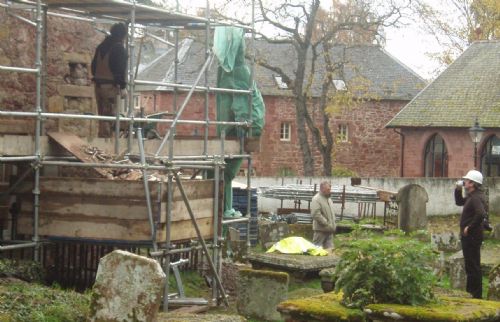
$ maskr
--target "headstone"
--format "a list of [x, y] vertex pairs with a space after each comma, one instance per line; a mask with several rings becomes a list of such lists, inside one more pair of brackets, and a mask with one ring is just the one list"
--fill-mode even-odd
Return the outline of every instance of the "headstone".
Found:
[[262, 246], [266, 247], [266, 245], [271, 245], [279, 241], [285, 237], [289, 232], [288, 224], [285, 222], [277, 222], [259, 221], [259, 240]]
[[100, 259], [95, 283], [93, 289], [94, 294], [91, 305], [91, 321], [99, 322], [156, 321], [157, 316], [166, 280], [166, 277], [159, 263], [152, 259], [119, 250], [116, 250]]
[[274, 321], [281, 320], [280, 314], [277, 310], [277, 305], [287, 299], [289, 277], [287, 273], [270, 271], [246, 269], [239, 271], [239, 275], [237, 289], [237, 309], [240, 314], [268, 321]]
[[431, 239], [433, 245], [440, 251], [451, 252], [455, 252], [461, 250], [461, 242], [459, 237], [457, 233], [453, 232], [443, 232], [445, 233], [432, 234]]
[[330, 292], [334, 290], [336, 280], [335, 275], [335, 267], [331, 267], [333, 268], [327, 268], [320, 271], [319, 274], [321, 281], [321, 285], [322, 289], [325, 293]]
[[428, 195], [424, 188], [416, 184], [410, 184], [405, 186], [399, 190], [396, 196], [399, 211], [398, 218], [399, 228], [405, 232], [409, 232], [427, 228], [427, 223], [426, 204], [428, 201]]
[[453, 255], [448, 258], [447, 262], [450, 278], [450, 283], [452, 288], [458, 289], [465, 290], [466, 286], [466, 276], [464, 260], [463, 253], [460, 251]]
[[489, 301], [490, 300], [500, 301], [500, 264], [497, 265], [492, 269], [489, 275], [489, 282], [488, 293], [487, 297]]
[[494, 239], [499, 240], [500, 240], [500, 223], [497, 223], [493, 228], [492, 235]]

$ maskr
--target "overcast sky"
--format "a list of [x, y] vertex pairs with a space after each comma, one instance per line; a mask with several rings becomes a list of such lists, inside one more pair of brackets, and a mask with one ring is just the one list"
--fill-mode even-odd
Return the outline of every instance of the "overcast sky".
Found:
[[[390, 28], [385, 30], [386, 34], [386, 41], [385, 50], [424, 78], [429, 79], [436, 76], [434, 73], [439, 67], [438, 63], [428, 56], [428, 52], [438, 52], [440, 49], [439, 45], [432, 36], [425, 34], [415, 23], [411, 24], [399, 28]], [[191, 11], [190, 13], [194, 13], [201, 8], [205, 8], [206, 4], [206, 0], [191, 0], [185, 3], [180, 1], [181, 6]], [[222, 0], [210, 0], [211, 5]], [[432, 4], [439, 3], [439, 1], [433, 0]], [[330, 1], [324, 1], [326, 4]]]

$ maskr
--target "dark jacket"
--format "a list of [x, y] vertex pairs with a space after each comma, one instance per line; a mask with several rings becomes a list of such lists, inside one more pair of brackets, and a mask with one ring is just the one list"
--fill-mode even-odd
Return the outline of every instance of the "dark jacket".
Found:
[[488, 210], [486, 201], [483, 192], [479, 190], [475, 190], [463, 198], [461, 189], [456, 188], [454, 193], [456, 205], [463, 207], [460, 223], [460, 234], [462, 237], [465, 227], [469, 226], [467, 235], [474, 239], [483, 240], [483, 223], [484, 217]]
[[116, 39], [109, 36], [104, 39], [104, 40], [96, 49], [94, 57], [92, 61], [91, 69], [94, 80], [97, 84], [101, 84], [110, 83], [119, 85], [122, 89], [126, 87], [126, 79], [128, 55], [126, 50], [123, 45], [122, 41]]

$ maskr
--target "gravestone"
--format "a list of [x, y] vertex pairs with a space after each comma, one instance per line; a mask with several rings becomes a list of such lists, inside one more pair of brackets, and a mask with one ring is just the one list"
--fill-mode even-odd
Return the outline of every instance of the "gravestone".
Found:
[[259, 241], [264, 248], [268, 248], [288, 235], [289, 231], [288, 223], [284, 222], [277, 222], [259, 221]]
[[399, 212], [398, 217], [398, 225], [401, 230], [408, 232], [427, 228], [427, 223], [426, 204], [428, 201], [428, 196], [426, 190], [418, 184], [410, 184], [405, 186], [399, 190], [396, 196], [396, 201], [398, 205]]
[[289, 277], [287, 273], [261, 270], [244, 269], [239, 271], [239, 275], [237, 289], [237, 309], [239, 314], [256, 318], [261, 320], [272, 321], [282, 320], [280, 314], [277, 310], [278, 304], [287, 299], [288, 286], [289, 282]]
[[100, 259], [95, 283], [93, 289], [94, 294], [91, 305], [91, 321], [100, 322], [156, 321], [164, 287], [166, 281], [166, 277], [159, 263], [152, 259], [119, 250], [116, 250]]
[[493, 228], [492, 235], [494, 239], [499, 240], [500, 240], [500, 223], [497, 223]]
[[448, 258], [447, 261], [450, 279], [450, 283], [453, 288], [458, 289], [465, 290], [466, 286], [466, 275], [465, 268], [464, 259], [462, 251], [459, 251]]
[[497, 265], [492, 269], [489, 275], [489, 279], [488, 296], [487, 295], [488, 300], [491, 300], [500, 301], [500, 264]]
[[432, 234], [431, 239], [432, 244], [436, 247], [439, 251], [454, 252], [461, 250], [461, 243], [460, 238], [458, 234], [454, 232], [444, 232], [442, 233]]

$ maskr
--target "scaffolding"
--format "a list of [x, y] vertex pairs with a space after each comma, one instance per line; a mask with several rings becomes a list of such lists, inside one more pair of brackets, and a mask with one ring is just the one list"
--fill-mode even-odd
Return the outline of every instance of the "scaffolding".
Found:
[[[218, 25], [230, 25], [243, 28], [252, 34], [252, 43], [255, 39], [254, 30], [254, 5], [252, 1], [252, 24], [248, 26], [218, 22], [211, 19], [208, 0], [206, 4], [205, 17], [198, 17], [180, 13], [178, 0], [176, 11], [142, 5], [134, 1], [110, 0], [98, 1], [46, 0], [27, 1], [18, 0], [0, 2], [0, 8], [5, 8], [10, 15], [36, 28], [35, 60], [33, 68], [5, 66], [0, 66], [0, 72], [9, 72], [34, 74], [36, 78], [36, 95], [34, 111], [9, 111], [0, 107], [0, 117], [30, 118], [35, 120], [34, 143], [33, 155], [13, 156], [0, 156], [0, 163], [11, 163], [30, 162], [30, 166], [4, 194], [9, 194], [34, 171], [33, 206], [33, 236], [31, 241], [17, 241], [12, 245], [0, 245], [0, 251], [24, 248], [33, 248], [34, 259], [38, 260], [41, 241], [39, 230], [40, 202], [40, 168], [45, 165], [96, 168], [124, 168], [141, 170], [151, 235], [150, 245], [153, 250], [151, 256], [164, 258], [163, 268], [168, 278], [171, 267], [171, 255], [180, 252], [172, 248], [171, 227], [173, 193], [174, 185], [178, 188], [195, 229], [200, 246], [208, 262], [215, 281], [212, 293], [213, 298], [219, 305], [222, 301], [227, 305], [227, 297], [220, 278], [221, 263], [220, 243], [222, 239], [222, 233], [219, 225], [247, 222], [247, 245], [250, 245], [249, 220], [251, 213], [251, 155], [243, 151], [242, 145], [244, 138], [240, 140], [240, 154], [227, 155], [225, 151], [225, 130], [222, 129], [219, 153], [210, 155], [208, 151], [209, 127], [222, 125], [246, 128], [251, 133], [251, 120], [240, 122], [226, 122], [209, 120], [209, 94], [219, 92], [248, 95], [250, 118], [252, 106], [252, 87], [254, 75], [254, 59], [252, 58], [250, 82], [249, 90], [244, 90], [210, 87], [208, 80], [208, 68], [214, 57], [209, 41], [211, 30]], [[51, 113], [46, 111], [47, 61], [47, 15], [83, 21], [105, 23], [124, 22], [129, 24], [129, 34], [127, 44], [129, 54], [127, 116], [123, 117], [117, 112], [117, 117], [68, 113]], [[119, 122], [128, 123], [129, 133], [134, 133], [134, 124], [167, 123], [170, 127], [160, 145], [152, 157], [146, 157], [141, 127], [135, 131], [140, 160], [138, 164], [94, 163], [76, 163], [63, 158], [41, 155], [41, 142], [43, 123], [45, 119], [60, 119], [104, 121], [115, 121], [115, 152], [119, 152]], [[139, 25], [166, 28], [174, 32], [175, 38], [174, 44], [175, 56], [174, 83], [154, 82], [136, 79], [136, 63], [134, 54], [136, 29]], [[208, 245], [198, 227], [194, 213], [178, 172], [179, 168], [188, 168], [214, 171], [213, 234]], [[247, 182], [247, 218], [228, 220], [222, 220], [218, 202], [221, 197], [219, 191], [224, 171], [224, 158], [244, 158], [248, 161]], [[192, 85], [178, 84], [178, 63], [179, 31], [192, 28], [205, 30], [205, 62]], [[133, 116], [135, 85], [154, 85], [167, 87], [173, 90], [173, 108], [176, 116], [172, 119], [159, 119]], [[156, 240], [156, 230], [157, 224], [152, 209], [148, 180], [148, 171], [163, 171], [167, 176], [166, 240], [161, 242]], [[178, 124], [195, 124], [204, 126], [203, 152], [199, 155], [183, 156], [174, 156], [174, 145], [175, 129]], [[185, 120], [181, 118], [194, 92], [204, 92], [204, 120]], [[35, 21], [16, 14], [16, 10], [24, 11], [29, 10], [34, 13]], [[163, 307], [167, 312], [169, 301], [169, 288], [167, 283], [164, 294]], [[187, 90], [187, 95], [178, 109], [178, 90]], [[131, 156], [133, 142], [132, 135], [128, 135], [126, 154]], [[167, 153], [162, 153], [166, 146]], [[204, 85], [200, 85], [204, 77]]]

